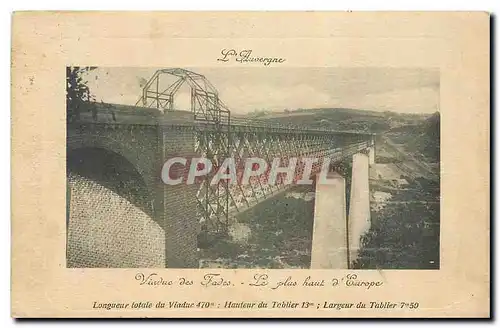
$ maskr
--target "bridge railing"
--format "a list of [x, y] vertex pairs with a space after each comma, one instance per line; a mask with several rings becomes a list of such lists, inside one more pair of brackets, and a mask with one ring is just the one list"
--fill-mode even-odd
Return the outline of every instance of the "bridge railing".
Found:
[[271, 120], [258, 119], [242, 117], [236, 117], [227, 115], [222, 117], [217, 121], [212, 121], [201, 118], [196, 118], [195, 121], [199, 124], [205, 125], [208, 128], [213, 125], [228, 125], [232, 127], [256, 128], [286, 131], [320, 132], [336, 134], [372, 135], [372, 133], [363, 131], [345, 130], [337, 130], [326, 127], [313, 127], [305, 125], [288, 124]]

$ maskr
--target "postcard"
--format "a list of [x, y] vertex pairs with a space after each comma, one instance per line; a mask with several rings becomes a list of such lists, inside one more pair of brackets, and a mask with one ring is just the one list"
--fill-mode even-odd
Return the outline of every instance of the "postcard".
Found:
[[12, 61], [12, 316], [18, 318], [46, 317], [69, 318], [238, 318], [408, 318], [484, 318], [490, 316], [490, 75], [490, 16], [479, 12], [18, 12], [13, 14]]

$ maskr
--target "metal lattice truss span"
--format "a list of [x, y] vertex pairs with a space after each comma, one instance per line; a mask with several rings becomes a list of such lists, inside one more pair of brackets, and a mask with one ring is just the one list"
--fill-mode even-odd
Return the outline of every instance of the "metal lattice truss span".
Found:
[[[374, 137], [370, 134], [344, 131], [342, 132], [273, 123], [269, 121], [244, 118], [231, 119], [230, 112], [220, 99], [217, 90], [204, 76], [184, 69], [176, 68], [158, 70], [145, 85], [137, 106], [156, 108], [164, 112], [174, 110], [175, 95], [183, 85], [189, 85], [191, 97], [191, 110], [194, 120], [196, 137], [194, 146], [196, 155], [212, 162], [212, 172], [203, 177], [196, 194], [200, 221], [211, 230], [221, 231], [226, 230], [230, 219], [275, 194], [291, 186], [280, 176], [274, 184], [267, 183], [267, 174], [250, 178], [249, 184], [231, 183], [223, 178], [215, 184], [211, 183], [217, 169], [221, 167], [226, 158], [232, 158], [236, 165], [238, 178], [241, 177], [246, 159], [252, 157], [263, 158], [269, 166], [275, 158], [279, 158], [282, 166], [286, 166], [289, 158], [315, 158], [319, 160], [313, 167], [311, 175], [318, 173], [323, 162], [327, 159], [334, 164], [349, 156], [372, 145]], [[299, 176], [304, 168], [299, 166], [296, 172]]]
[[[318, 160], [312, 167], [311, 178], [321, 170], [323, 164], [327, 159], [331, 166], [336, 164], [371, 145], [371, 139], [364, 135], [357, 135], [337, 133], [321, 133], [317, 131], [307, 131], [261, 128], [251, 127], [231, 126], [230, 133], [226, 135], [207, 130], [199, 130], [198, 141], [198, 151], [202, 152], [207, 150], [206, 158], [214, 158], [214, 167], [220, 167], [224, 159], [217, 155], [229, 151], [229, 156], [234, 159], [237, 170], [237, 180], [230, 184], [210, 186], [210, 180], [203, 181], [203, 187], [198, 190], [197, 197], [200, 203], [202, 212], [206, 210], [201, 221], [205, 221], [215, 230], [224, 229], [228, 222], [238, 214], [248, 209], [295, 184], [299, 178], [308, 179], [303, 176], [304, 170], [301, 159], [306, 158], [313, 158]], [[265, 173], [258, 176], [251, 177], [246, 185], [239, 183], [244, 171], [245, 161], [249, 158], [263, 158], [270, 168], [274, 159], [278, 158], [281, 166], [287, 166], [290, 158], [298, 158], [294, 176], [294, 181], [290, 184], [286, 183], [286, 176], [280, 176], [276, 179], [276, 183], [269, 183], [268, 179], [269, 175]]]

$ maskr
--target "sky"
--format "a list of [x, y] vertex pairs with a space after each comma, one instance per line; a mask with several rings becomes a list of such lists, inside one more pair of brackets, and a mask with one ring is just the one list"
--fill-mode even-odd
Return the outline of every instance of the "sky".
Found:
[[[432, 113], [439, 110], [439, 69], [391, 68], [387, 67], [343, 68], [327, 67], [317, 68], [262, 67], [201, 68], [186, 68], [206, 77], [218, 91], [219, 96], [233, 113], [243, 114], [258, 110], [279, 111], [303, 108], [350, 108], [380, 111], [392, 111], [406, 113]], [[122, 104], [134, 105], [140, 97], [143, 86], [155, 72], [157, 68], [143, 68], [101, 67], [87, 74], [88, 86], [98, 101]], [[175, 97], [176, 109], [190, 109], [189, 89], [187, 85], [181, 88]], [[174, 81], [173, 77], [166, 76], [162, 81], [164, 88]]]

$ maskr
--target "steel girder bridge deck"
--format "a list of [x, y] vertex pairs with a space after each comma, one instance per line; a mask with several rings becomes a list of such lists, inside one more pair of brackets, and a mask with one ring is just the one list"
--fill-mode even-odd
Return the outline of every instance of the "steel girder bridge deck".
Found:
[[[299, 158], [303, 157], [316, 158], [321, 162], [328, 158], [333, 165], [358, 152], [374, 146], [374, 134], [352, 131], [335, 131], [304, 126], [286, 125], [268, 121], [243, 118], [232, 118], [230, 110], [221, 100], [215, 87], [202, 75], [185, 69], [176, 68], [158, 70], [144, 86], [142, 95], [136, 105], [141, 107], [156, 108], [164, 113], [175, 110], [175, 95], [184, 84], [189, 87], [191, 98], [191, 111], [194, 117], [195, 137], [194, 149], [197, 156], [211, 160], [213, 168], [218, 168], [227, 157], [233, 158], [237, 168], [242, 167], [245, 159], [252, 157], [264, 158], [270, 164], [275, 157], [285, 159], [295, 157]], [[232, 184], [222, 179], [216, 184], [210, 184], [216, 170], [212, 170], [199, 185], [196, 195], [198, 207], [197, 211], [200, 222], [207, 226], [209, 230], [226, 231], [231, 220], [238, 214], [275, 195], [291, 186], [278, 179], [276, 184], [266, 184], [261, 177], [251, 177], [248, 184], [242, 185], [238, 183]], [[311, 176], [319, 172], [321, 165], [313, 165]]]

